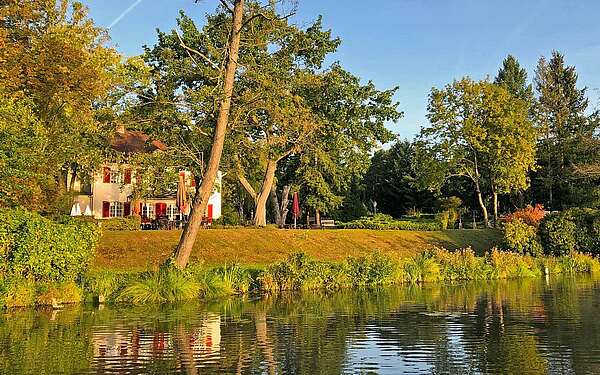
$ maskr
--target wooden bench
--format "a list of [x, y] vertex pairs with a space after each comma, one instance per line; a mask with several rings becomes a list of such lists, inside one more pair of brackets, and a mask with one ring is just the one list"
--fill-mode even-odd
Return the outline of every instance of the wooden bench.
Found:
[[335, 221], [333, 220], [321, 220], [321, 228], [324, 229], [334, 229], [336, 228]]

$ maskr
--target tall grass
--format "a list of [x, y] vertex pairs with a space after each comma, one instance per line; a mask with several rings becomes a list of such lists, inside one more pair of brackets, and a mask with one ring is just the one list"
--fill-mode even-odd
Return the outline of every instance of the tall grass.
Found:
[[600, 272], [600, 260], [589, 255], [575, 253], [557, 258], [552, 257], [540, 258], [493, 250], [482, 257], [477, 257], [472, 249], [449, 251], [438, 247], [408, 259], [397, 259], [377, 253], [359, 258], [349, 258], [340, 263], [325, 262], [312, 259], [303, 254], [294, 254], [286, 261], [274, 264], [266, 268], [259, 277], [259, 287], [266, 292], [289, 290], [332, 289], [352, 287], [377, 286], [389, 284], [418, 283], [463, 280], [488, 280], [533, 277], [541, 276], [546, 272], [557, 274], [562, 273], [593, 273]]
[[493, 250], [479, 258], [470, 248], [453, 251], [435, 248], [410, 258], [396, 258], [376, 252], [360, 257], [350, 257], [340, 262], [331, 262], [315, 260], [303, 253], [292, 254], [286, 261], [278, 262], [261, 269], [251, 269], [235, 264], [214, 268], [205, 267], [201, 264], [193, 264], [183, 271], [167, 265], [156, 270], [134, 273], [105, 271], [86, 275], [78, 285], [72, 281], [59, 284], [41, 284], [25, 279], [5, 279], [0, 282], [0, 307], [10, 307], [79, 302], [87, 294], [88, 300], [92, 296], [103, 296], [107, 303], [125, 303], [138, 305], [151, 304], [174, 303], [195, 299], [212, 299], [255, 292], [275, 292], [287, 290], [334, 290], [348, 288], [372, 287], [394, 284], [414, 284], [463, 280], [489, 280], [530, 277], [538, 277], [546, 273], [555, 274], [600, 273], [600, 260], [590, 255], [575, 253], [559, 257], [537, 257]]

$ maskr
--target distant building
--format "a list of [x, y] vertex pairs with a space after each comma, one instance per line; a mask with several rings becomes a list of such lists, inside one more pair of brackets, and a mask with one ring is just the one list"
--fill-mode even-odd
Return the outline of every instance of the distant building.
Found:
[[[133, 200], [134, 184], [138, 183], [136, 179], [136, 171], [126, 163], [107, 162], [92, 176], [90, 184], [82, 184], [77, 180], [74, 189], [79, 192], [75, 203], [79, 203], [82, 215], [87, 210], [94, 217], [98, 219], [125, 217], [136, 214], [147, 220], [152, 220], [159, 217], [165, 217], [171, 220], [180, 218], [180, 212], [176, 204], [176, 190], [162, 196], [151, 197], [140, 200]], [[120, 128], [116, 133], [111, 143], [111, 149], [124, 154], [147, 153], [160, 152], [166, 150], [166, 145], [159, 141], [150, 140], [150, 136], [138, 131], [131, 131]], [[213, 193], [210, 198], [205, 216], [209, 223], [221, 216], [221, 190], [222, 174], [219, 172]], [[190, 197], [184, 215], [188, 215], [191, 207], [191, 200], [196, 188], [195, 179], [189, 171], [180, 170], [179, 174], [184, 177], [185, 185]]]

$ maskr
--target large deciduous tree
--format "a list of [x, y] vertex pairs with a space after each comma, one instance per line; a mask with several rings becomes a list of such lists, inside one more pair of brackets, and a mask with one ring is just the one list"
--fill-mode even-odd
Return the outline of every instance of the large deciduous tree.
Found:
[[72, 184], [67, 181], [67, 176], [86, 175], [96, 167], [100, 160], [104, 136], [101, 125], [97, 117], [97, 110], [114, 84], [113, 70], [119, 63], [119, 57], [115, 50], [106, 46], [107, 38], [106, 33], [94, 24], [81, 3], [68, 0], [7, 0], [0, 7], [0, 94], [13, 100], [18, 100], [30, 107], [32, 116], [36, 117], [43, 129], [44, 140], [39, 149], [42, 156], [35, 167], [35, 174], [47, 176], [55, 182], [55, 188], [45, 187], [45, 198], [41, 199], [36, 209], [46, 210], [65, 194]]
[[450, 177], [468, 177], [472, 182], [482, 212], [485, 226], [489, 225], [488, 213], [484, 197], [484, 189], [486, 182], [490, 180], [494, 194], [521, 187], [526, 183], [527, 173], [532, 166], [535, 150], [534, 131], [528, 119], [527, 106], [523, 101], [511, 95], [504, 88], [485, 81], [475, 82], [467, 77], [448, 85], [443, 89], [432, 89], [428, 110], [428, 115], [431, 125], [422, 129], [419, 139], [420, 179], [427, 186], [439, 189]]

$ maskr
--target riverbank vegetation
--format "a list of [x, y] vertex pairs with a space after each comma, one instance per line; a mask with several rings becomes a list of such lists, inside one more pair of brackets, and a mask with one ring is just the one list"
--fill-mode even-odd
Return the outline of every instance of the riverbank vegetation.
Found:
[[9, 308], [36, 305], [50, 305], [57, 306], [63, 303], [76, 303], [85, 300], [91, 302], [141, 305], [179, 302], [196, 299], [208, 300], [236, 295], [275, 293], [283, 291], [308, 290], [335, 290], [360, 287], [371, 288], [388, 285], [451, 282], [470, 280], [491, 280], [538, 277], [543, 275], [574, 274], [597, 274], [600, 270], [600, 261], [592, 256], [574, 252], [568, 255], [556, 257], [533, 257], [494, 249], [479, 257], [471, 248], [449, 251], [442, 248], [434, 248], [411, 257], [396, 257], [375, 252], [359, 257], [348, 257], [341, 261], [328, 261], [312, 258], [303, 253], [292, 254], [285, 260], [261, 267], [249, 267], [235, 264], [217, 267], [205, 266], [196, 262], [182, 271], [168, 263], [153, 271], [133, 272], [106, 270], [86, 273], [73, 282], [35, 282], [31, 279], [23, 279], [15, 283], [13, 278], [5, 279], [0, 286], [0, 306]]

